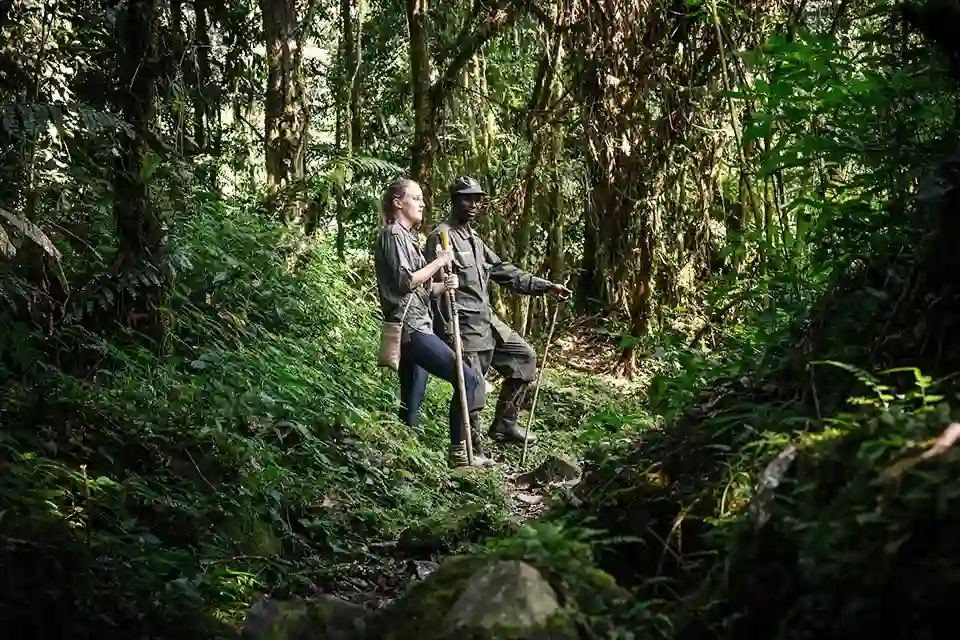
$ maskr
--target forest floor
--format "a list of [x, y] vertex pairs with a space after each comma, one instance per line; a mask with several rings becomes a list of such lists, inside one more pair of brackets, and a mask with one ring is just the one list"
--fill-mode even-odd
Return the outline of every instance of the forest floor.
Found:
[[[584, 447], [596, 442], [589, 436], [594, 426], [583, 424], [589, 414], [569, 413], [563, 402], [565, 395], [586, 396], [588, 404], [603, 399], [636, 404], [642, 402], [644, 385], [649, 383], [649, 371], [643, 370], [632, 380], [612, 373], [620, 351], [588, 329], [576, 328], [569, 331], [559, 331], [550, 347], [547, 366], [534, 415], [533, 431], [538, 432], [539, 440], [529, 447], [526, 465], [520, 466], [522, 445], [485, 442], [486, 451], [493, 455], [498, 464], [487, 470], [451, 472], [458, 476], [481, 474], [494, 479], [509, 507], [504, 516], [515, 528], [548, 515], [551, 506], [570, 501], [573, 489], [583, 478], [580, 460]], [[398, 598], [412, 581], [423, 579], [432, 572], [445, 557], [463, 551], [465, 547], [445, 548], [443, 537], [434, 537], [430, 531], [413, 531], [406, 529], [394, 539], [371, 541], [362, 561], [344, 563], [339, 581], [326, 585], [327, 592], [370, 609], [380, 609]], [[493, 387], [484, 415], [486, 425], [492, 418], [500, 382], [494, 372], [488, 377]], [[532, 388], [518, 423], [522, 428], [528, 425]], [[625, 442], [635, 436], [635, 431], [627, 430], [617, 434]], [[537, 344], [538, 362], [542, 356], [543, 344]]]
[[[624, 442], [652, 422], [642, 406], [642, 389], [590, 371], [608, 353], [561, 323], [538, 399], [534, 429], [538, 437], [521, 470], [519, 446], [492, 444], [490, 450], [501, 465], [488, 471], [464, 474], [447, 469], [446, 418], [451, 389], [439, 379], [429, 381], [421, 428], [412, 430], [396, 421], [397, 376], [375, 366], [379, 327], [372, 289], [324, 243], [311, 244], [292, 262], [283, 229], [222, 202], [223, 207], [181, 222], [178, 246], [187, 266], [177, 275], [168, 347], [158, 351], [130, 332], [99, 335], [85, 328], [92, 321], [82, 315], [60, 329], [55, 341], [22, 323], [2, 332], [5, 349], [0, 374], [4, 428], [0, 433], [0, 549], [7, 570], [0, 582], [0, 616], [23, 636], [92, 638], [122, 632], [131, 637], [160, 637], [186, 633], [233, 634], [253, 601], [266, 595], [281, 598], [330, 592], [378, 608], [445, 556], [481, 549], [542, 515], [568, 491], [549, 480], [534, 488], [519, 483], [516, 475], [554, 459], [580, 461], [586, 450]], [[70, 575], [86, 575], [86, 581], [67, 587]], [[484, 423], [492, 420], [495, 400], [485, 408]], [[60, 618], [32, 612], [62, 610]]]

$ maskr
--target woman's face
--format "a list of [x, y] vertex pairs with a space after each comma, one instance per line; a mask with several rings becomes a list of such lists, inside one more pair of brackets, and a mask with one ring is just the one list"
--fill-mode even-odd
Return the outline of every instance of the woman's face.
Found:
[[397, 219], [404, 219], [409, 222], [411, 227], [416, 227], [422, 222], [423, 216], [424, 204], [422, 190], [418, 184], [414, 183], [410, 183], [406, 188], [402, 197], [394, 200], [397, 207]]

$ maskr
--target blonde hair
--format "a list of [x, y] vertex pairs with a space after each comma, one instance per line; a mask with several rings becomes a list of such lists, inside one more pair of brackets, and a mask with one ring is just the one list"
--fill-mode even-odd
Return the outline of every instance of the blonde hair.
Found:
[[391, 183], [384, 191], [381, 197], [380, 204], [380, 214], [382, 226], [392, 223], [395, 218], [397, 208], [394, 203], [395, 200], [402, 198], [409, 187], [418, 183], [408, 178], [398, 178]]

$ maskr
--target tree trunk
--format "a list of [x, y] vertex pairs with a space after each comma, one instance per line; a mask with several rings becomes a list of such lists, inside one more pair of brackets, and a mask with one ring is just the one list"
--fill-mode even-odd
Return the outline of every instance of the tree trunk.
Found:
[[576, 301], [579, 308], [589, 314], [599, 312], [601, 305], [599, 301], [602, 278], [599, 269], [598, 253], [600, 249], [598, 226], [597, 206], [592, 197], [588, 197], [584, 203], [583, 228], [584, 241], [583, 252], [580, 265], [580, 273], [577, 285]]
[[117, 297], [121, 318], [129, 325], [142, 324], [151, 336], [162, 342], [164, 328], [158, 310], [158, 302], [167, 289], [159, 278], [162, 271], [157, 263], [165, 243], [165, 229], [160, 214], [150, 201], [147, 176], [150, 154], [148, 140], [156, 117], [155, 102], [157, 67], [157, 0], [130, 0], [120, 22], [119, 80], [117, 97], [118, 107], [133, 130], [124, 140], [114, 173], [114, 217], [119, 246], [115, 270], [119, 275], [134, 272], [147, 275], [131, 285], [137, 289], [137, 295], [128, 297], [127, 289], [119, 288]]
[[208, 26], [206, 11], [206, 0], [195, 0], [194, 4], [195, 18], [195, 27], [193, 40], [195, 81], [193, 94], [194, 112], [194, 136], [198, 151], [204, 153], [208, 151], [208, 125], [207, 88], [210, 81], [210, 60]]
[[295, 0], [261, 0], [264, 34], [266, 43], [268, 75], [265, 104], [265, 149], [268, 196], [271, 204], [284, 222], [292, 222], [300, 217], [302, 207], [298, 197], [284, 197], [284, 192], [302, 178], [301, 152], [304, 114], [298, 76], [300, 58], [298, 54], [299, 46], [295, 33], [297, 25]]
[[363, 126], [362, 115], [360, 111], [362, 99], [362, 82], [361, 67], [363, 59], [362, 39], [364, 15], [364, 0], [359, 0], [358, 5], [356, 27], [352, 35], [353, 45], [348, 48], [348, 53], [351, 57], [348, 66], [351, 74], [350, 78], [349, 119], [351, 131], [350, 142], [351, 153], [356, 153], [361, 147], [363, 142], [362, 137]]
[[548, 277], [552, 282], [564, 283], [566, 270], [565, 263], [564, 231], [565, 222], [562, 216], [562, 195], [560, 187], [561, 179], [559, 171], [554, 170], [554, 181], [550, 194], [549, 221], [547, 252]]
[[[182, 0], [171, 0], [170, 5], [171, 16], [170, 21], [170, 28], [173, 33], [172, 37], [173, 43], [171, 52], [174, 59], [178, 61], [183, 59], [186, 47], [186, 39], [183, 27], [183, 11]], [[180, 101], [174, 101], [171, 105], [171, 111], [174, 122], [175, 147], [179, 153], [184, 154], [185, 150], [186, 127], [188, 116]], [[175, 82], [171, 76], [171, 85]]]
[[[524, 174], [524, 188], [522, 204], [515, 234], [515, 249], [513, 259], [514, 263], [521, 268], [526, 268], [531, 233], [533, 224], [534, 200], [538, 183], [536, 173], [536, 167], [543, 161], [544, 139], [544, 135], [536, 134]], [[529, 298], [525, 296], [515, 296], [513, 303], [513, 328], [521, 335], [525, 335], [529, 309]]]
[[407, 15], [410, 38], [410, 61], [414, 116], [414, 137], [411, 149], [411, 178], [418, 182], [423, 190], [425, 208], [423, 226], [425, 230], [431, 228], [433, 191], [431, 185], [431, 178], [437, 149], [439, 145], [437, 128], [439, 124], [436, 110], [431, 100], [430, 61], [427, 40], [427, 27], [428, 11], [427, 0], [407, 0]]
[[619, 373], [632, 379], [635, 374], [637, 341], [646, 334], [650, 317], [650, 299], [652, 288], [654, 246], [648, 225], [644, 224], [639, 233], [639, 237], [636, 243], [638, 252], [633, 272], [633, 285], [631, 293], [630, 316], [630, 342], [622, 349], [618, 367]]
[[[336, 239], [335, 244], [338, 257], [342, 262], [345, 258], [346, 226], [347, 209], [345, 191], [341, 182], [336, 182], [333, 186], [335, 197]], [[338, 153], [342, 155], [345, 147], [344, 139], [350, 135], [345, 130], [349, 128], [345, 117], [346, 106], [343, 91], [336, 91], [335, 96], [335, 147]]]
[[[341, 36], [340, 40], [339, 71], [336, 84], [335, 98], [336, 122], [336, 147], [339, 155], [349, 157], [352, 151], [352, 126], [351, 122], [349, 77], [353, 66], [354, 39], [353, 34], [353, 23], [351, 13], [351, 0], [340, 0], [340, 8]], [[346, 226], [348, 211], [346, 191], [346, 177], [342, 176], [334, 185], [336, 204], [336, 249], [338, 257], [341, 261], [345, 260]]]
[[[361, 31], [363, 18], [362, 7], [358, 8], [356, 31], [352, 15], [352, 0], [340, 0], [342, 47], [340, 59], [343, 73], [338, 84], [337, 99], [337, 146], [341, 154], [349, 160], [357, 151], [361, 125], [359, 114], [360, 98]], [[348, 202], [347, 193], [351, 179], [351, 172], [348, 165], [341, 182], [336, 185], [337, 226], [336, 249], [341, 261], [345, 259], [346, 225], [348, 214]]]

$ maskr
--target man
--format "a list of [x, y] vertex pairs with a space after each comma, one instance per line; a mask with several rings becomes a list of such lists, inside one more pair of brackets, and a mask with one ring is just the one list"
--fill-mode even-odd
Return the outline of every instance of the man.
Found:
[[[435, 229], [428, 239], [425, 254], [428, 261], [433, 260], [442, 232], [447, 233], [455, 257], [451, 267], [459, 277], [459, 288], [456, 295], [464, 360], [482, 379], [491, 365], [504, 378], [499, 396], [494, 421], [488, 434], [493, 438], [514, 443], [523, 443], [524, 433], [517, 425], [519, 410], [528, 387], [536, 375], [536, 355], [530, 345], [517, 333], [499, 319], [492, 310], [489, 297], [490, 280], [517, 293], [530, 295], [551, 293], [564, 300], [573, 293], [565, 286], [537, 277], [501, 260], [471, 228], [486, 194], [477, 180], [471, 177], [459, 177], [449, 187], [451, 214], [449, 220]], [[435, 332], [452, 343], [449, 306], [442, 299], [435, 314]], [[479, 446], [479, 414], [486, 402], [486, 388], [482, 384], [476, 393], [474, 405], [471, 409], [472, 441]], [[534, 442], [537, 438], [530, 432], [527, 442]]]

